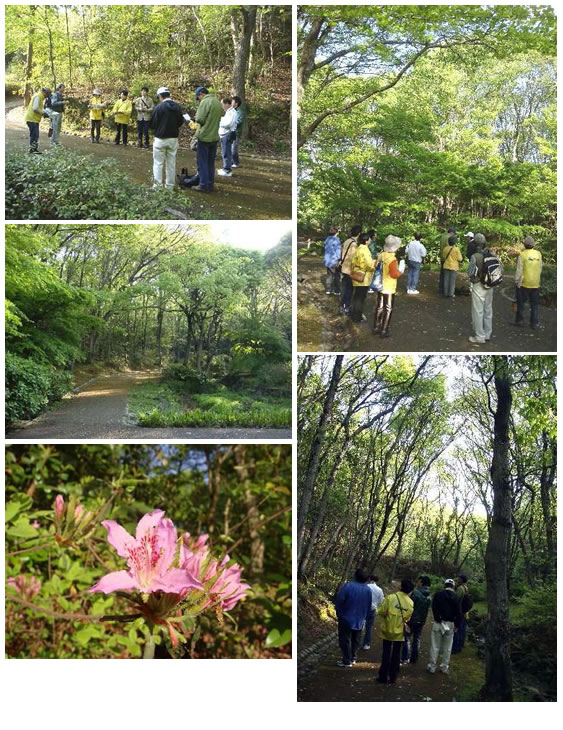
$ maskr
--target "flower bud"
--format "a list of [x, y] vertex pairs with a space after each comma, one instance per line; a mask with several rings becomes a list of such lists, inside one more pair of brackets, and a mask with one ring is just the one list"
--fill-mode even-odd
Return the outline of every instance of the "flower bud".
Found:
[[74, 513], [74, 519], [77, 524], [79, 522], [84, 509], [82, 505], [80, 504], [76, 506]]
[[64, 500], [62, 496], [61, 495], [57, 495], [54, 506], [55, 514], [55, 515], [58, 520], [62, 516], [64, 508]]

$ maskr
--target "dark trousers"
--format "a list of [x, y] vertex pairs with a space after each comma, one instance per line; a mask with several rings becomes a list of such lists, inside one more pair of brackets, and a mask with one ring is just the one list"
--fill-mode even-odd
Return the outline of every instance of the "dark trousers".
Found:
[[97, 142], [99, 142], [101, 130], [101, 120], [91, 119], [91, 138], [92, 140], [96, 139]]
[[537, 326], [539, 322], [539, 288], [526, 288], [521, 286], [516, 288], [517, 305], [516, 320], [517, 323], [523, 322], [524, 318], [524, 309], [527, 300], [530, 304], [530, 325], [533, 327]]
[[377, 304], [376, 306], [373, 329], [376, 334], [388, 335], [392, 313], [394, 300], [394, 294], [378, 292]]
[[340, 294], [340, 269], [337, 267], [327, 267], [326, 270], [327, 272], [325, 282], [325, 292], [328, 293]]
[[383, 639], [383, 643], [382, 659], [379, 671], [378, 679], [382, 682], [395, 682], [399, 672], [401, 653], [404, 641], [391, 641]]
[[200, 177], [200, 187], [208, 189], [212, 188], [214, 184], [215, 168], [214, 168], [217, 150], [217, 142], [203, 142], [198, 139], [197, 146], [197, 164]]
[[339, 645], [342, 652], [342, 660], [344, 664], [351, 664], [352, 660], [356, 660], [362, 632], [361, 630], [352, 630], [345, 621], [340, 618], [338, 620], [338, 631]]
[[137, 130], [138, 142], [140, 146], [143, 142], [143, 136], [144, 138], [144, 142], [147, 147], [149, 144], [149, 120], [137, 120]]
[[232, 154], [232, 143], [230, 140], [230, 134], [220, 136], [221, 152], [223, 160], [223, 169], [230, 172], [233, 163]]
[[353, 286], [353, 293], [350, 311], [350, 317], [355, 322], [361, 322], [362, 320], [363, 309], [369, 286]]
[[409, 626], [412, 632], [408, 634], [403, 646], [401, 658], [402, 661], [410, 661], [410, 663], [416, 663], [418, 659], [421, 633], [422, 632], [423, 624], [416, 623], [412, 625], [409, 621]]
[[116, 129], [115, 143], [119, 145], [121, 134], [123, 141], [123, 145], [127, 145], [128, 141], [128, 125], [119, 123], [116, 123]]
[[232, 163], [238, 166], [239, 164], [239, 156], [238, 152], [240, 139], [240, 132], [237, 130], [235, 139], [232, 143], [232, 149], [231, 147], [232, 155]]
[[461, 652], [463, 648], [465, 641], [467, 625], [467, 621], [463, 617], [458, 628], [454, 633], [452, 647], [452, 654]]
[[30, 151], [36, 152], [38, 150], [39, 138], [39, 122], [34, 122], [28, 121], [27, 125], [29, 129], [30, 141]]
[[347, 310], [349, 310], [351, 304], [353, 292], [353, 287], [352, 280], [348, 274], [342, 273], [341, 286], [341, 295], [340, 302], [341, 306]]
[[376, 610], [372, 610], [368, 616], [366, 621], [364, 639], [363, 644], [369, 646], [371, 643], [371, 637], [372, 629], [376, 614]]

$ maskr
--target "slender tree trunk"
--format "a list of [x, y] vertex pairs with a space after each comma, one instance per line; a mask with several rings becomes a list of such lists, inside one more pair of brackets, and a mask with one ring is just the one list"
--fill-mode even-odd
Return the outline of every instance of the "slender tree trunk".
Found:
[[24, 92], [24, 107], [28, 106], [31, 100], [32, 91], [31, 82], [33, 71], [33, 39], [35, 28], [35, 6], [31, 5], [30, 8], [30, 18], [29, 23], [27, 44], [25, 73]]
[[[240, 6], [237, 8], [233, 8], [231, 12], [231, 27], [234, 45], [234, 58], [232, 78], [232, 84], [233, 94], [241, 97], [243, 110], [246, 112], [246, 99], [245, 94], [246, 76], [248, 65], [250, 50], [250, 44], [256, 23], [257, 6]], [[246, 135], [248, 126], [248, 116], [246, 113], [243, 128], [243, 135]], [[239, 13], [241, 18], [239, 23]]]
[[50, 6], [44, 6], [44, 13], [45, 21], [48, 33], [49, 43], [49, 56], [52, 75], [53, 83], [53, 92], [56, 88], [57, 83], [56, 80], [56, 76], [54, 62], [53, 42], [52, 33], [49, 21], [49, 16]]
[[66, 23], [67, 45], [68, 50], [69, 72], [69, 84], [71, 88], [73, 86], [72, 77], [72, 57], [70, 35], [69, 31], [68, 10], [68, 6], [65, 5], [65, 19]]

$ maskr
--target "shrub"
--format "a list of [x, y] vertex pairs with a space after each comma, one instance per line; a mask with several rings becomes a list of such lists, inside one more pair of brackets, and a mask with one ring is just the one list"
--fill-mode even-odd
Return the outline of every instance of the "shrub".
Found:
[[210, 392], [217, 389], [217, 384], [211, 376], [201, 372], [190, 366], [181, 364], [172, 364], [163, 370], [163, 376], [165, 379], [179, 381], [183, 384], [182, 391], [187, 393]]
[[67, 371], [56, 371], [52, 366], [21, 357], [8, 352], [6, 356], [6, 420], [10, 422], [33, 417], [40, 413], [49, 403], [59, 399], [70, 389], [72, 381], [72, 374]]

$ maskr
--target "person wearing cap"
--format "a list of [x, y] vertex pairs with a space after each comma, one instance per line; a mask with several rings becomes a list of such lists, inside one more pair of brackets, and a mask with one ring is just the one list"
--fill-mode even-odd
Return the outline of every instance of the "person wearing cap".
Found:
[[468, 577], [464, 574], [459, 574], [456, 578], [456, 584], [455, 591], [459, 601], [460, 609], [460, 621], [458, 629], [454, 635], [451, 654], [453, 654], [461, 652], [464, 646], [466, 636], [467, 620], [468, 616], [463, 613], [463, 600], [469, 591], [467, 583], [468, 583]]
[[384, 338], [389, 336], [389, 330], [398, 278], [404, 273], [405, 264], [404, 260], [397, 261], [395, 253], [401, 246], [401, 239], [392, 235], [388, 235], [385, 239], [383, 252], [379, 254], [377, 261], [377, 265], [382, 264], [382, 289], [378, 293], [377, 301], [374, 318], [373, 333], [379, 335]]
[[[441, 233], [440, 240], [440, 255], [445, 246], [447, 246], [449, 238], [456, 235], [456, 231], [455, 227], [450, 227], [445, 231]], [[444, 272], [443, 267], [441, 264], [439, 278], [439, 283], [438, 287], [440, 296], [444, 296]]]
[[135, 99], [135, 107], [137, 114], [137, 131], [138, 141], [137, 146], [141, 149], [143, 146], [143, 137], [144, 139], [144, 147], [148, 149], [149, 147], [149, 121], [154, 105], [152, 100], [148, 95], [148, 87], [144, 86], [141, 90], [141, 95]]
[[430, 653], [427, 671], [433, 674], [436, 670], [439, 656], [441, 657], [440, 672], [448, 673], [454, 633], [460, 625], [461, 611], [459, 599], [454, 589], [455, 584], [453, 579], [445, 579], [444, 584], [444, 589], [436, 593], [432, 600], [433, 621], [430, 638]]
[[26, 111], [24, 118], [29, 130], [29, 135], [30, 153], [39, 153], [39, 124], [42, 116], [49, 116], [44, 109], [45, 100], [50, 97], [51, 92], [48, 87], [43, 87], [40, 91], [36, 92], [32, 97]]
[[185, 120], [180, 105], [170, 98], [170, 90], [166, 87], [161, 87], [156, 90], [159, 102], [155, 107], [151, 115], [149, 125], [154, 134], [153, 147], [153, 175], [154, 181], [153, 188], [161, 187], [163, 183], [163, 170], [165, 173], [165, 186], [170, 189], [174, 188], [176, 175], [175, 173], [179, 131]]
[[470, 261], [471, 256], [478, 250], [474, 240], [474, 233], [470, 231], [463, 235], [467, 239], [466, 246], [466, 258]]
[[204, 87], [196, 87], [195, 97], [199, 104], [195, 119], [197, 126], [195, 137], [197, 141], [197, 165], [200, 178], [200, 184], [194, 190], [207, 193], [211, 191], [214, 185], [216, 152], [219, 139], [219, 125], [223, 111], [221, 103], [217, 97], [209, 94], [208, 90]]
[[232, 98], [232, 105], [236, 112], [237, 126], [235, 132], [236, 136], [232, 144], [232, 156], [233, 162], [232, 167], [237, 168], [240, 166], [239, 153], [238, 154], [240, 140], [242, 133], [244, 122], [244, 114], [241, 97], [235, 95]]
[[223, 164], [223, 168], [218, 170], [218, 175], [223, 176], [232, 176], [231, 170], [233, 161], [232, 158], [232, 142], [236, 136], [237, 118], [236, 109], [232, 107], [232, 99], [229, 97], [224, 97], [221, 102], [224, 114], [220, 121], [219, 128], [219, 134]]
[[122, 134], [123, 144], [126, 147], [128, 143], [128, 124], [130, 123], [132, 112], [132, 103], [128, 98], [128, 90], [125, 89], [120, 92], [120, 100], [117, 101], [114, 106], [111, 113], [115, 116], [115, 121], [117, 130], [114, 142], [116, 145], [120, 145], [121, 136]]
[[414, 239], [408, 243], [406, 248], [407, 262], [407, 294], [412, 295], [418, 295], [419, 291], [417, 290], [420, 268], [423, 260], [427, 253], [425, 246], [421, 243], [422, 233], [414, 233]]
[[520, 326], [524, 320], [524, 310], [527, 300], [530, 304], [530, 325], [532, 329], [537, 328], [539, 323], [539, 292], [541, 280], [542, 264], [542, 255], [535, 247], [535, 241], [530, 235], [524, 239], [524, 249], [518, 256], [515, 278], [517, 307], [515, 325]]
[[90, 110], [90, 116], [91, 128], [90, 132], [91, 136], [91, 143], [100, 143], [101, 123], [103, 117], [106, 104], [101, 101], [101, 93], [99, 89], [95, 88], [92, 93], [92, 98], [88, 107]]
[[443, 296], [446, 298], [455, 298], [455, 286], [456, 274], [459, 269], [459, 265], [463, 260], [463, 256], [460, 250], [456, 244], [457, 238], [452, 234], [448, 239], [448, 243], [441, 251], [441, 257], [443, 276]]

